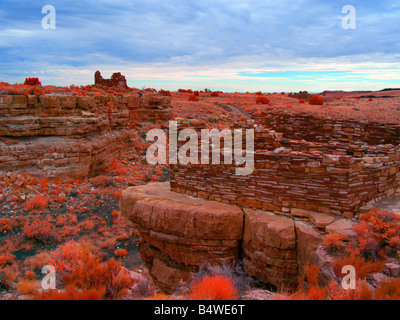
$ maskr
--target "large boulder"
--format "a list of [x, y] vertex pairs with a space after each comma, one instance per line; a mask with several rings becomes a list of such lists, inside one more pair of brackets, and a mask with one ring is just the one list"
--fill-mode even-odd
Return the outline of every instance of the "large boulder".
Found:
[[276, 215], [270, 212], [258, 210], [244, 209], [245, 215], [245, 222], [243, 240], [244, 268], [249, 275], [257, 278], [263, 282], [272, 284], [278, 287], [290, 287], [295, 285], [298, 272], [296, 245], [296, 237], [294, 221], [287, 217]]
[[[168, 292], [178, 280], [187, 281], [191, 272], [197, 271], [202, 264], [206, 262], [213, 264], [235, 264], [239, 258], [239, 243], [242, 238], [243, 230], [243, 212], [239, 207], [191, 197], [169, 191], [169, 182], [163, 183], [153, 183], [143, 186], [129, 188], [122, 193], [120, 204], [122, 214], [131, 220], [137, 227], [143, 240], [139, 248], [142, 258], [150, 265], [150, 272], [154, 280]], [[174, 269], [178, 272], [168, 272]]]

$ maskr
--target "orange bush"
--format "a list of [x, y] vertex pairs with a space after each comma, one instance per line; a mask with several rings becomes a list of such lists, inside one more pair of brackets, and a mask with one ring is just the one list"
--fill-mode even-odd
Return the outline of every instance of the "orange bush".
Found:
[[371, 258], [376, 259], [383, 249], [390, 251], [399, 250], [400, 248], [400, 218], [392, 212], [385, 210], [372, 209], [369, 213], [365, 214], [360, 217], [360, 223], [353, 228], [357, 235], [353, 247], [354, 252], [362, 255], [366, 258]]
[[23, 205], [24, 210], [29, 211], [33, 211], [42, 210], [48, 206], [49, 202], [45, 195], [38, 195], [34, 198], [30, 199], [26, 201]]
[[36, 286], [33, 280], [29, 279], [22, 279], [21, 281], [20, 279], [16, 285], [16, 290], [19, 294], [26, 295], [32, 295], [36, 290]]
[[3, 253], [1, 254], [0, 255], [0, 266], [3, 266], [8, 264], [12, 264], [14, 260], [15, 256], [9, 253]]
[[361, 281], [356, 281], [356, 289], [350, 289], [346, 290], [339, 284], [335, 281], [331, 281], [328, 286], [328, 294], [330, 300], [374, 300], [374, 293], [372, 292], [367, 283], [365, 279]]
[[266, 97], [262, 96], [258, 97], [257, 96], [256, 103], [257, 104], [268, 104], [270, 103], [270, 99]]
[[238, 299], [238, 293], [233, 283], [233, 280], [226, 276], [220, 275], [216, 275], [212, 276], [205, 276], [200, 280], [192, 285], [190, 291], [190, 298], [196, 300], [234, 300]]
[[325, 236], [324, 241], [324, 246], [327, 247], [328, 252], [333, 253], [339, 252], [340, 250], [344, 249], [346, 245], [344, 241], [346, 241], [347, 237], [341, 234], [334, 232], [335, 233], [330, 233]]
[[194, 102], [199, 101], [199, 97], [194, 94], [192, 94], [188, 96], [188, 101], [192, 101]]
[[34, 295], [33, 300], [100, 300], [104, 298], [106, 292], [105, 288], [82, 290], [77, 289], [72, 285], [68, 285], [64, 291], [54, 290], [41, 291], [41, 292]]
[[15, 228], [18, 224], [16, 221], [8, 218], [1, 218], [0, 221], [0, 232], [8, 231], [6, 232], [8, 232]]
[[324, 101], [323, 103], [322, 97], [321, 99], [318, 95], [312, 95], [312, 96], [309, 100], [309, 104], [312, 105], [323, 105]]
[[28, 221], [24, 224], [23, 231], [25, 235], [28, 239], [31, 239], [39, 242], [46, 243], [50, 242], [56, 238], [55, 235], [53, 228], [53, 224], [48, 221], [50, 219], [36, 219], [32, 221]]
[[100, 187], [104, 187], [111, 186], [114, 184], [113, 179], [112, 177], [104, 176], [99, 176], [92, 178], [90, 181], [93, 186]]
[[83, 266], [74, 270], [71, 274], [64, 275], [63, 280], [65, 285], [72, 285], [81, 290], [87, 291], [93, 289], [97, 291], [105, 289], [104, 299], [117, 299], [126, 294], [127, 294], [128, 289], [134, 282], [130, 276], [130, 272], [126, 269], [122, 268], [122, 264], [112, 259], [105, 262], [101, 262], [101, 259], [88, 250], [85, 250], [83, 256]]
[[349, 254], [351, 255], [345, 255], [344, 257], [336, 259], [335, 264], [333, 267], [335, 273], [338, 277], [342, 277], [342, 268], [346, 265], [351, 265], [355, 268], [356, 272], [356, 277], [361, 280], [366, 278], [368, 274], [372, 273], [376, 273], [382, 271], [386, 261], [366, 261], [363, 257], [359, 256], [354, 253]]
[[70, 273], [79, 268], [82, 268], [84, 263], [83, 258], [83, 249], [80, 244], [74, 241], [70, 240], [57, 248], [55, 251], [51, 252], [51, 264], [55, 266], [56, 271], [63, 274], [66, 273]]
[[26, 78], [24, 83], [25, 85], [34, 86], [41, 86], [41, 83], [38, 78], [32, 77], [28, 77], [30, 78]]
[[392, 278], [394, 279], [387, 280], [383, 280], [380, 285], [376, 290], [376, 299], [379, 300], [400, 300], [400, 278]]

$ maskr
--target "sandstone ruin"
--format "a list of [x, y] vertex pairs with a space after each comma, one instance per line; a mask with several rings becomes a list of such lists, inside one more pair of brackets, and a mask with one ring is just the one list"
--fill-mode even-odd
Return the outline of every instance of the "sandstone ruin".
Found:
[[125, 76], [124, 76], [120, 73], [113, 73], [110, 79], [104, 79], [101, 75], [100, 71], [96, 71], [94, 77], [95, 82], [95, 86], [104, 89], [108, 89], [125, 90], [129, 89]]
[[[297, 276], [303, 273], [305, 264], [315, 262], [315, 254], [320, 246], [326, 232], [335, 232], [349, 236], [353, 236], [353, 216], [370, 208], [371, 203], [399, 191], [400, 172], [399, 125], [337, 120], [320, 118], [305, 114], [299, 117], [284, 112], [276, 113], [265, 112], [257, 121], [255, 128], [255, 171], [250, 176], [235, 176], [234, 165], [179, 165], [170, 165], [170, 183], [150, 184], [144, 187], [132, 187], [123, 192], [120, 203], [122, 213], [136, 224], [142, 238], [139, 249], [143, 259], [148, 263], [151, 275], [160, 288], [168, 292], [173, 292], [181, 281], [188, 281], [205, 260], [212, 264], [230, 263], [242, 260], [246, 273], [264, 282], [283, 288], [296, 286]], [[189, 127], [202, 130], [197, 120], [180, 122], [180, 130]]]

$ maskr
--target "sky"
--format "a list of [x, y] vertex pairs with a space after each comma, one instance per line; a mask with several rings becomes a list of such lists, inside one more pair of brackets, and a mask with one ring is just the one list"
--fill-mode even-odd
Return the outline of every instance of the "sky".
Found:
[[[32, 1], [0, 0], [0, 82], [21, 83], [27, 77], [38, 77], [43, 85], [85, 85], [94, 83], [94, 72], [99, 69], [104, 77], [108, 78], [116, 71], [125, 75], [130, 87], [175, 90], [180, 88], [200, 90], [205, 88], [230, 92], [261, 91], [265, 92], [298, 91], [320, 92], [324, 90], [379, 90], [385, 88], [400, 87], [400, 2], [396, 0], [345, 0], [300, 0], [296, 1], [282, 0], [144, 0], [140, 1], [112, 0], [38, 0]], [[52, 5], [55, 9], [55, 29], [44, 29], [41, 24], [48, 12], [41, 13], [44, 5]], [[352, 5], [356, 11], [355, 29], [343, 29], [342, 22], [349, 12], [341, 13], [345, 5]]]

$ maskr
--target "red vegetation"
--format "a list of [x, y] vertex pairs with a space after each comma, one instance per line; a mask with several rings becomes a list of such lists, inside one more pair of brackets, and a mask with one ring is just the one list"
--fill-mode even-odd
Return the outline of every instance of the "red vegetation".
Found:
[[387, 280], [383, 280], [380, 285], [376, 290], [376, 299], [379, 300], [400, 300], [400, 278], [395, 278], [393, 279]]
[[268, 104], [270, 103], [270, 99], [264, 96], [259, 96], [261, 97], [257, 97], [256, 102], [256, 104]]
[[363, 256], [366, 258], [371, 258], [375, 259], [379, 256], [383, 256], [385, 253], [389, 254], [396, 250], [400, 250], [400, 218], [395, 214], [386, 210], [382, 210], [372, 209], [370, 212], [360, 217], [360, 223], [353, 228], [357, 235], [354, 246], [354, 252]]
[[385, 266], [385, 261], [367, 261], [362, 257], [358, 256], [354, 253], [349, 254], [341, 258], [338, 258], [335, 262], [334, 269], [335, 273], [338, 277], [342, 277], [342, 268], [347, 265], [350, 265], [354, 267], [356, 271], [356, 275], [357, 279], [364, 279], [371, 273], [377, 273], [383, 270], [384, 264]]
[[55, 268], [57, 272], [64, 274], [65, 273], [70, 273], [79, 268], [82, 268], [84, 263], [83, 258], [83, 252], [81, 247], [78, 242], [73, 241], [69, 241], [60, 246], [56, 250], [51, 253], [51, 261]]
[[0, 266], [2, 266], [13, 263], [15, 256], [11, 254], [7, 253], [2, 253], [4, 254], [0, 254]]
[[188, 101], [193, 101], [191, 102], [199, 101], [199, 97], [194, 94], [192, 94], [188, 96]]
[[348, 241], [347, 237], [341, 234], [337, 233], [330, 233], [325, 236], [324, 241], [324, 246], [328, 248], [327, 249], [329, 253], [335, 253], [345, 248], [346, 244], [345, 241]]
[[215, 275], [213, 276], [204, 276], [200, 281], [196, 282], [191, 286], [190, 293], [190, 299], [197, 300], [234, 300], [238, 299], [238, 293], [233, 283], [233, 280], [226, 276], [220, 275]]
[[23, 206], [24, 210], [29, 211], [35, 211], [42, 210], [48, 206], [49, 201], [46, 197], [45, 195], [38, 195], [34, 198], [30, 199], [25, 202]]
[[25, 85], [34, 86], [41, 86], [41, 83], [38, 78], [30, 77], [28, 78], [26, 78], [24, 83]]
[[42, 219], [35, 219], [31, 221], [27, 221], [22, 229], [26, 237], [29, 239], [43, 243], [47, 243], [52, 241], [55, 237], [54, 231], [54, 227], [49, 218]]
[[58, 290], [54, 290], [42, 291], [33, 296], [33, 300], [102, 300], [105, 295], [106, 291], [104, 287], [99, 289], [80, 290], [76, 289], [73, 285], [68, 285], [64, 291]]
[[75, 269], [70, 275], [66, 274], [64, 277], [63, 281], [66, 286], [72, 285], [81, 290], [95, 290], [99, 292], [105, 292], [102, 296], [103, 299], [117, 299], [126, 294], [128, 289], [135, 282], [130, 278], [130, 273], [127, 269], [123, 268], [121, 263], [116, 261], [113, 259], [103, 262], [92, 252], [84, 248], [82, 252], [83, 256], [83, 267]]
[[309, 104], [312, 105], [323, 105], [324, 101], [323, 103], [322, 97], [321, 99], [318, 95], [312, 95], [312, 96], [309, 100]]
[[171, 92], [167, 90], [168, 91], [164, 90], [160, 90], [159, 92], [158, 90], [158, 93], [164, 96], [172, 96]]

